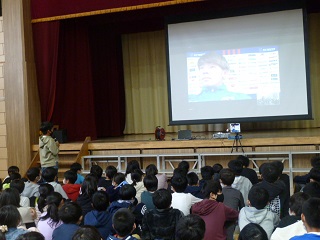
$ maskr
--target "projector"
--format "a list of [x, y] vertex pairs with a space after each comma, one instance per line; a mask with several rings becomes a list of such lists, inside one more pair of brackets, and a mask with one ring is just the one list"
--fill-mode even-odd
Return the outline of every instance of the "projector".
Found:
[[230, 134], [231, 133], [227, 133], [217, 132], [219, 133], [214, 133], [213, 136], [214, 139], [228, 139], [228, 138]]

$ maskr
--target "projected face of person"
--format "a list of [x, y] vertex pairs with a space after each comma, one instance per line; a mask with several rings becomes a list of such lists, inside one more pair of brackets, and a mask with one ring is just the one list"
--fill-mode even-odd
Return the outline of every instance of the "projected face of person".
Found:
[[199, 71], [200, 75], [199, 77], [202, 87], [215, 88], [221, 86], [225, 77], [225, 72], [219, 65], [207, 63], [200, 66], [199, 67]]

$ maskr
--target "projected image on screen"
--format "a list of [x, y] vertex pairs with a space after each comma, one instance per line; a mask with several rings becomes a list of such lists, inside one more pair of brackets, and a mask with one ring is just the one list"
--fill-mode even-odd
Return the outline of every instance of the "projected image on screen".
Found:
[[167, 30], [167, 37], [169, 104], [170, 124], [228, 123], [233, 122], [282, 120], [312, 119], [308, 63], [306, 38], [305, 17], [303, 9], [292, 9], [288, 10], [222, 18], [190, 19], [181, 19], [168, 21]]
[[279, 57], [278, 48], [273, 46], [269, 47], [244, 48], [201, 52], [191, 52], [187, 53], [188, 96], [189, 102], [219, 101], [224, 100], [235, 100], [256, 99], [258, 105], [273, 105], [280, 104], [280, 87], [279, 64]]

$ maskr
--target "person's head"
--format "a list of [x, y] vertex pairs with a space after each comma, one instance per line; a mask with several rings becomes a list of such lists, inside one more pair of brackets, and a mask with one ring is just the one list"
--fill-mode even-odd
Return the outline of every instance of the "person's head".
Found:
[[11, 181], [10, 186], [10, 188], [14, 188], [18, 190], [18, 191], [20, 195], [23, 191], [25, 187], [25, 185], [24, 181], [20, 179], [21, 180], [16, 179], [16, 180]]
[[307, 232], [320, 232], [320, 217], [319, 219], [320, 213], [320, 199], [318, 198], [310, 198], [303, 203], [302, 207], [302, 211], [301, 218], [307, 230]]
[[173, 172], [173, 177], [179, 177], [177, 176], [182, 177], [186, 177], [187, 173], [186, 169], [182, 168], [175, 168]]
[[117, 172], [117, 168], [115, 166], [111, 165], [107, 166], [105, 171], [106, 177], [107, 179], [112, 180]]
[[18, 236], [16, 239], [17, 240], [45, 240], [45, 238], [40, 232], [32, 231], [30, 232], [28, 232]]
[[147, 191], [152, 192], [156, 191], [158, 186], [158, 180], [156, 176], [154, 175], [146, 175], [143, 180], [144, 185], [147, 190]]
[[284, 168], [284, 165], [282, 161], [274, 161], [270, 164], [273, 164], [277, 169], [279, 173], [279, 177], [283, 172]]
[[136, 169], [142, 170], [140, 168], [139, 162], [136, 160], [132, 160], [130, 161], [129, 161], [127, 165], [125, 174], [127, 175], [127, 174], [131, 173]]
[[89, 225], [84, 225], [77, 229], [77, 230], [74, 234], [72, 238], [72, 240], [98, 240], [103, 239], [101, 235], [98, 230], [94, 227]]
[[185, 170], [187, 174], [189, 172], [189, 168], [190, 168], [189, 162], [188, 162], [184, 160], [182, 161], [178, 164], [178, 168], [181, 168]]
[[311, 160], [311, 166], [314, 168], [320, 168], [320, 157], [316, 156], [315, 158], [314, 156]]
[[46, 199], [47, 207], [47, 211], [45, 215], [41, 217], [40, 216], [40, 220], [45, 220], [49, 218], [52, 219], [50, 220], [52, 225], [56, 225], [59, 221], [60, 220], [58, 214], [58, 209], [64, 204], [64, 200], [61, 194], [57, 192], [53, 192], [49, 194]]
[[40, 130], [43, 135], [51, 135], [53, 131], [53, 126], [54, 126], [52, 122], [42, 122], [40, 126]]
[[310, 171], [310, 182], [314, 181], [316, 182], [320, 182], [320, 168], [312, 168]]
[[92, 196], [97, 190], [97, 182], [96, 178], [92, 177], [86, 177], [83, 182], [81, 188], [82, 195], [83, 194], [87, 194], [88, 196]]
[[129, 209], [125, 208], [120, 208], [113, 216], [112, 221], [114, 230], [116, 231], [119, 236], [119, 237], [123, 238], [131, 234], [132, 232], [135, 228], [135, 218], [133, 214]]
[[294, 194], [290, 197], [289, 204], [289, 211], [290, 215], [294, 215], [300, 217], [302, 212], [302, 206], [304, 202], [310, 198], [311, 197], [307, 194], [302, 192], [298, 192]]
[[113, 184], [116, 186], [117, 186], [123, 182], [123, 180], [124, 182], [126, 178], [124, 174], [122, 173], [118, 173], [120, 172], [116, 173], [113, 180]]
[[268, 240], [268, 236], [264, 229], [259, 225], [255, 223], [249, 223], [241, 230], [238, 240], [249, 240], [247, 239], [254, 240]]
[[41, 213], [42, 211], [43, 213], [43, 208], [47, 205], [46, 200], [47, 196], [53, 192], [54, 192], [54, 189], [52, 185], [50, 184], [41, 184], [39, 187], [39, 192], [40, 196], [38, 198], [38, 207]]
[[182, 176], [173, 176], [173, 178], [171, 180], [171, 186], [172, 186], [174, 191], [179, 193], [184, 192], [187, 187], [188, 184], [187, 179], [186, 177]]
[[166, 189], [160, 189], [156, 191], [155, 191], [153, 195], [152, 194], [152, 199], [154, 204], [157, 209], [166, 209], [170, 207], [172, 202], [172, 195], [170, 191]]
[[248, 202], [250, 206], [254, 207], [259, 210], [265, 208], [265, 207], [268, 203], [269, 199], [269, 195], [268, 191], [263, 188], [257, 186], [253, 186], [250, 190], [248, 196]]
[[217, 163], [213, 165], [212, 170], [214, 174], [216, 173], [220, 173], [220, 172], [223, 168], [223, 166], [221, 164]]
[[10, 175], [12, 173], [19, 173], [19, 167], [15, 166], [10, 166], [7, 171], [8, 171], [8, 175]]
[[95, 175], [99, 178], [102, 177], [103, 171], [103, 169], [98, 165], [93, 165], [90, 170], [90, 174], [91, 173]]
[[190, 186], [194, 186], [198, 185], [199, 180], [198, 175], [194, 172], [189, 172], [187, 175], [187, 179], [189, 187]]
[[201, 191], [204, 197], [208, 199], [215, 200], [220, 201], [218, 202], [223, 202], [222, 188], [220, 183], [216, 181], [212, 180], [209, 180], [205, 182]]
[[9, 228], [16, 228], [19, 224], [21, 220], [21, 216], [16, 206], [8, 204], [9, 205], [2, 206], [0, 209], [0, 225], [5, 225]]
[[9, 175], [10, 181], [16, 180], [20, 180], [21, 178], [21, 177], [20, 173], [16, 172], [14, 172]]
[[231, 186], [233, 183], [235, 178], [235, 174], [234, 173], [231, 169], [227, 168], [220, 170], [220, 180], [222, 183], [223, 184], [227, 186]]
[[250, 161], [248, 157], [243, 155], [241, 155], [237, 157], [237, 160], [240, 160], [242, 163], [244, 168], [247, 168], [249, 165]]
[[133, 200], [135, 198], [136, 194], [136, 190], [132, 185], [128, 184], [126, 184], [121, 187], [119, 191], [119, 195], [121, 200]]
[[272, 163], [268, 163], [264, 165], [262, 169], [262, 178], [266, 181], [270, 183], [274, 183], [277, 179], [278, 180], [280, 173], [279, 169], [273, 164]]
[[307, 184], [306, 184], [304, 188], [303, 187], [303, 192], [307, 194], [311, 197], [315, 197], [320, 198], [320, 183], [318, 182], [311, 182]]
[[131, 178], [133, 183], [132, 183], [134, 187], [139, 181], [140, 183], [142, 180], [141, 170], [135, 169], [131, 174]]
[[75, 202], [67, 202], [59, 209], [58, 214], [59, 218], [64, 222], [62, 223], [71, 224], [77, 224], [80, 220], [81, 222], [82, 211], [81, 207]]
[[236, 160], [231, 160], [228, 164], [228, 166], [231, 170], [232, 171], [234, 172], [235, 176], [237, 176], [241, 175], [241, 173], [243, 169], [243, 164], [241, 160], [234, 159]]
[[109, 199], [108, 194], [104, 191], [98, 191], [94, 193], [92, 197], [92, 205], [95, 210], [100, 211], [106, 211], [109, 205]]
[[36, 167], [35, 167], [28, 169], [28, 170], [26, 174], [29, 181], [30, 180], [31, 182], [35, 182], [39, 181], [40, 177], [40, 169]]
[[214, 52], [210, 52], [210, 53], [205, 54], [199, 58], [198, 62], [198, 66], [200, 75], [200, 82], [203, 87], [212, 88], [216, 88], [222, 85], [224, 81], [229, 70], [229, 66], [225, 58], [221, 55]]
[[46, 167], [42, 173], [42, 178], [47, 182], [54, 182], [57, 176], [57, 172], [58, 173], [56, 168], [51, 167], [47, 167], [47, 169]]
[[262, 172], [263, 168], [269, 163], [262, 163], [259, 167], [259, 174], [262, 175]]
[[206, 226], [204, 221], [200, 216], [192, 214], [189, 215], [181, 218], [178, 222], [176, 228], [175, 239], [178, 240], [202, 240], [204, 237]]
[[71, 170], [75, 172], [76, 173], [80, 173], [82, 170], [83, 169], [80, 163], [74, 162], [76, 163], [71, 164], [70, 169]]
[[12, 205], [16, 207], [20, 207], [20, 196], [18, 190], [13, 188], [8, 188], [4, 190], [3, 190], [0, 195], [0, 207], [7, 205]]
[[69, 170], [65, 172], [64, 175], [63, 184], [74, 184], [76, 182], [77, 178], [77, 173], [71, 170]]
[[213, 170], [211, 166], [205, 166], [200, 169], [201, 176], [203, 180], [211, 180], [213, 175]]
[[154, 175], [158, 174], [158, 170], [156, 166], [153, 164], [151, 164], [147, 166], [145, 170], [146, 175]]

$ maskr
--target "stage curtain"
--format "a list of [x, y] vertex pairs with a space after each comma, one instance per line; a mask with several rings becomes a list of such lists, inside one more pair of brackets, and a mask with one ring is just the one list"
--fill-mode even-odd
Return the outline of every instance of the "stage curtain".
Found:
[[167, 132], [176, 132], [181, 129], [188, 129], [194, 132], [215, 131], [220, 131], [224, 129], [224, 124], [197, 125], [187, 126], [182, 125], [176, 126], [168, 126], [169, 122], [168, 97], [166, 60], [165, 43], [165, 35], [164, 31], [149, 32], [123, 35], [122, 40], [124, 71], [126, 102], [126, 127], [124, 133], [129, 134], [152, 133], [157, 125], [164, 127]]

